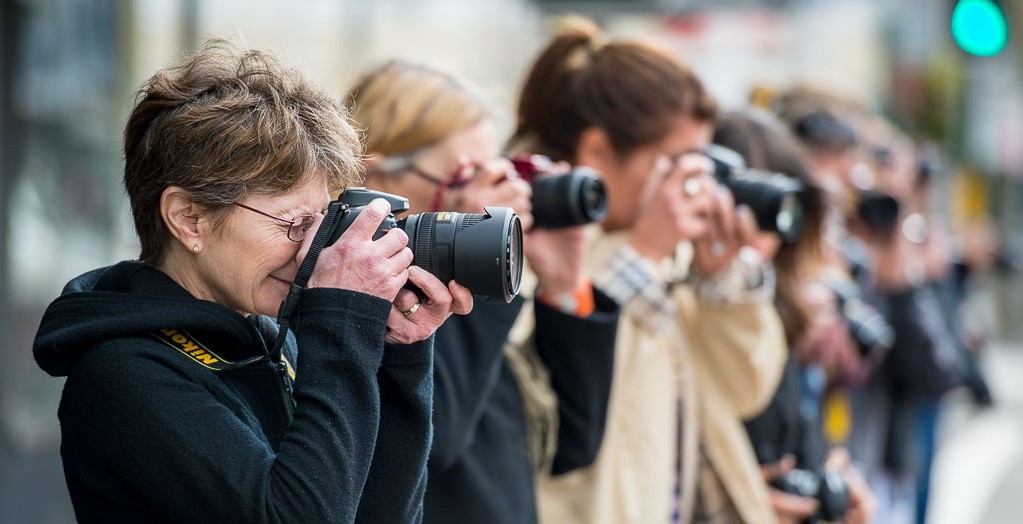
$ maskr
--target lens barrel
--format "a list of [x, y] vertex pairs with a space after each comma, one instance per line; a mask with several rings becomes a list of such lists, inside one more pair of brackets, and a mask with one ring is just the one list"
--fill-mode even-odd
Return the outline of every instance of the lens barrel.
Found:
[[572, 227], [601, 221], [606, 217], [608, 209], [607, 193], [603, 182], [594, 170], [583, 166], [577, 166], [568, 173], [561, 175], [551, 175], [536, 177], [532, 182], [532, 212], [536, 226], [549, 229]]
[[[482, 295], [489, 301], [501, 300], [508, 303], [518, 294], [521, 285], [523, 261], [522, 252], [522, 230], [519, 218], [511, 208], [486, 206], [484, 214], [448, 212], [413, 214], [398, 220], [391, 213], [381, 222], [373, 239], [378, 239], [391, 229], [400, 228], [407, 234], [414, 257], [413, 264], [425, 269], [445, 283], [455, 280], [477, 295]], [[393, 214], [408, 210], [408, 201], [404, 197], [362, 188], [348, 188], [339, 199], [343, 204], [336, 207], [338, 215], [334, 228], [325, 245], [332, 245], [348, 228], [369, 202], [376, 198], [383, 198], [391, 203]], [[328, 216], [323, 223], [333, 218]]]
[[714, 165], [714, 175], [718, 182], [728, 188], [732, 194], [737, 205], [744, 204], [751, 209], [761, 230], [776, 232], [787, 242], [794, 242], [798, 237], [804, 224], [804, 189], [802, 183], [784, 174], [745, 168], [742, 158], [738, 153], [719, 145], [712, 145], [705, 150], [705, 154], [711, 159]]
[[900, 211], [900, 204], [894, 197], [874, 190], [860, 190], [858, 194], [856, 210], [858, 216], [872, 231], [881, 232], [889, 230], [897, 222]]
[[414, 255], [413, 264], [427, 270], [444, 282], [455, 280], [477, 294], [486, 296], [492, 300], [499, 298], [507, 303], [518, 294], [522, 275], [522, 233], [519, 218], [509, 207], [487, 207], [484, 214], [445, 212], [414, 214], [397, 221], [396, 225], [405, 231], [409, 238], [409, 246]]
[[520, 177], [530, 183], [533, 193], [531, 203], [535, 227], [553, 229], [578, 226], [605, 220], [608, 210], [608, 199], [604, 182], [596, 171], [585, 166], [575, 166], [569, 172], [561, 174], [555, 173], [555, 163], [548, 157], [538, 154], [509, 156], [508, 158]]

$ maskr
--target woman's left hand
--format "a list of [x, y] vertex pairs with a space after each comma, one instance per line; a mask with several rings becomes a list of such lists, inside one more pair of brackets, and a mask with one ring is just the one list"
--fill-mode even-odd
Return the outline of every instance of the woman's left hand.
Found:
[[523, 250], [532, 270], [536, 273], [541, 291], [547, 295], [554, 296], [575, 291], [585, 282], [583, 268], [586, 250], [586, 226], [557, 229], [536, 228], [524, 234]]
[[694, 253], [693, 268], [697, 273], [707, 276], [719, 272], [730, 264], [742, 246], [748, 245], [753, 241], [758, 230], [755, 218], [751, 210], [745, 205], [736, 206], [732, 194], [724, 186], [718, 185], [714, 189], [715, 199], [708, 234], [704, 237], [693, 241]]
[[874, 493], [858, 471], [851, 463], [851, 459], [847, 450], [841, 447], [837, 447], [830, 450], [825, 460], [826, 467], [832, 468], [840, 472], [848, 487], [849, 493], [849, 506], [842, 520], [843, 524], [867, 524], [871, 522], [876, 511], [877, 503]]
[[401, 289], [393, 302], [387, 323], [387, 330], [385, 341], [392, 344], [408, 344], [426, 339], [438, 329], [452, 313], [465, 315], [470, 312], [473, 306], [473, 295], [468, 289], [452, 280], [447, 286], [431, 273], [417, 266], [410, 266], [408, 281], [420, 289], [427, 298], [422, 299], [414, 292], [408, 289]]

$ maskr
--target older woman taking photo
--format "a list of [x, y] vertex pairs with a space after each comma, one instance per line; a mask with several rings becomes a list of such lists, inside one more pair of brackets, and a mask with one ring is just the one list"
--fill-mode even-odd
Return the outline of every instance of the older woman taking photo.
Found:
[[[126, 125], [124, 181], [142, 247], [140, 259], [96, 270], [72, 280], [45, 313], [33, 348], [38, 364], [51, 375], [68, 377], [59, 409], [66, 480], [79, 522], [142, 521], [208, 522], [412, 521], [421, 513], [431, 429], [432, 333], [451, 313], [471, 310], [471, 293], [456, 283], [446, 285], [412, 263], [405, 233], [396, 229], [373, 241], [377, 226], [391, 208], [375, 200], [334, 244], [322, 250], [290, 324], [295, 337], [280, 350], [272, 321], [289, 292], [332, 195], [359, 180], [361, 148], [342, 104], [266, 53], [235, 50], [223, 42], [213, 42], [180, 65], [157, 72], [143, 85]], [[403, 314], [416, 299], [405, 283], [413, 283], [427, 295], [413, 314]]]

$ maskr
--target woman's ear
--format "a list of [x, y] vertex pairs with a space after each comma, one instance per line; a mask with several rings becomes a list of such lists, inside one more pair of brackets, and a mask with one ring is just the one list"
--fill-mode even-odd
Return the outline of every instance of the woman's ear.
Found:
[[170, 186], [163, 191], [160, 200], [160, 211], [161, 217], [172, 236], [180, 242], [186, 249], [197, 252], [203, 248], [203, 228], [199, 228], [201, 206], [192, 201], [185, 190], [177, 186]]
[[617, 162], [617, 156], [610, 138], [604, 130], [598, 127], [589, 127], [582, 132], [578, 141], [576, 158], [577, 164], [588, 166], [602, 173], [609, 173]]

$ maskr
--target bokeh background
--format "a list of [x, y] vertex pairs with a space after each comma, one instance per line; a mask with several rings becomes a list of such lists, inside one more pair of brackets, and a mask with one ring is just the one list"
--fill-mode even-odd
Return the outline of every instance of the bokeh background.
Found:
[[693, 66], [726, 108], [741, 106], [756, 92], [761, 101], [786, 88], [807, 83], [832, 90], [885, 114], [914, 137], [936, 143], [946, 154], [934, 188], [945, 219], [951, 227], [989, 218], [1001, 234], [1001, 255], [996, 269], [970, 299], [970, 315], [989, 330], [994, 342], [984, 365], [992, 370], [997, 406], [980, 414], [951, 400], [936, 471], [933, 522], [1021, 522], [1023, 475], [1023, 316], [1023, 284], [1015, 268], [1023, 238], [1023, 86], [1023, 1], [996, 0], [1008, 19], [1008, 44], [996, 56], [979, 57], [963, 52], [950, 35], [950, 15], [958, 0], [306, 0], [298, 3], [255, 0], [0, 0], [0, 523], [61, 523], [74, 521], [61, 472], [56, 408], [63, 383], [37, 369], [29, 350], [41, 313], [67, 280], [89, 269], [137, 255], [137, 245], [121, 183], [121, 130], [136, 88], [155, 69], [178, 60], [210, 36], [224, 37], [276, 52], [287, 62], [298, 64], [329, 88], [341, 94], [358, 74], [385, 59], [401, 57], [433, 63], [475, 82], [503, 114], [502, 126], [508, 130], [523, 72], [550, 34], [552, 18], [568, 12], [592, 16], [612, 35], [652, 39], [674, 50]]

